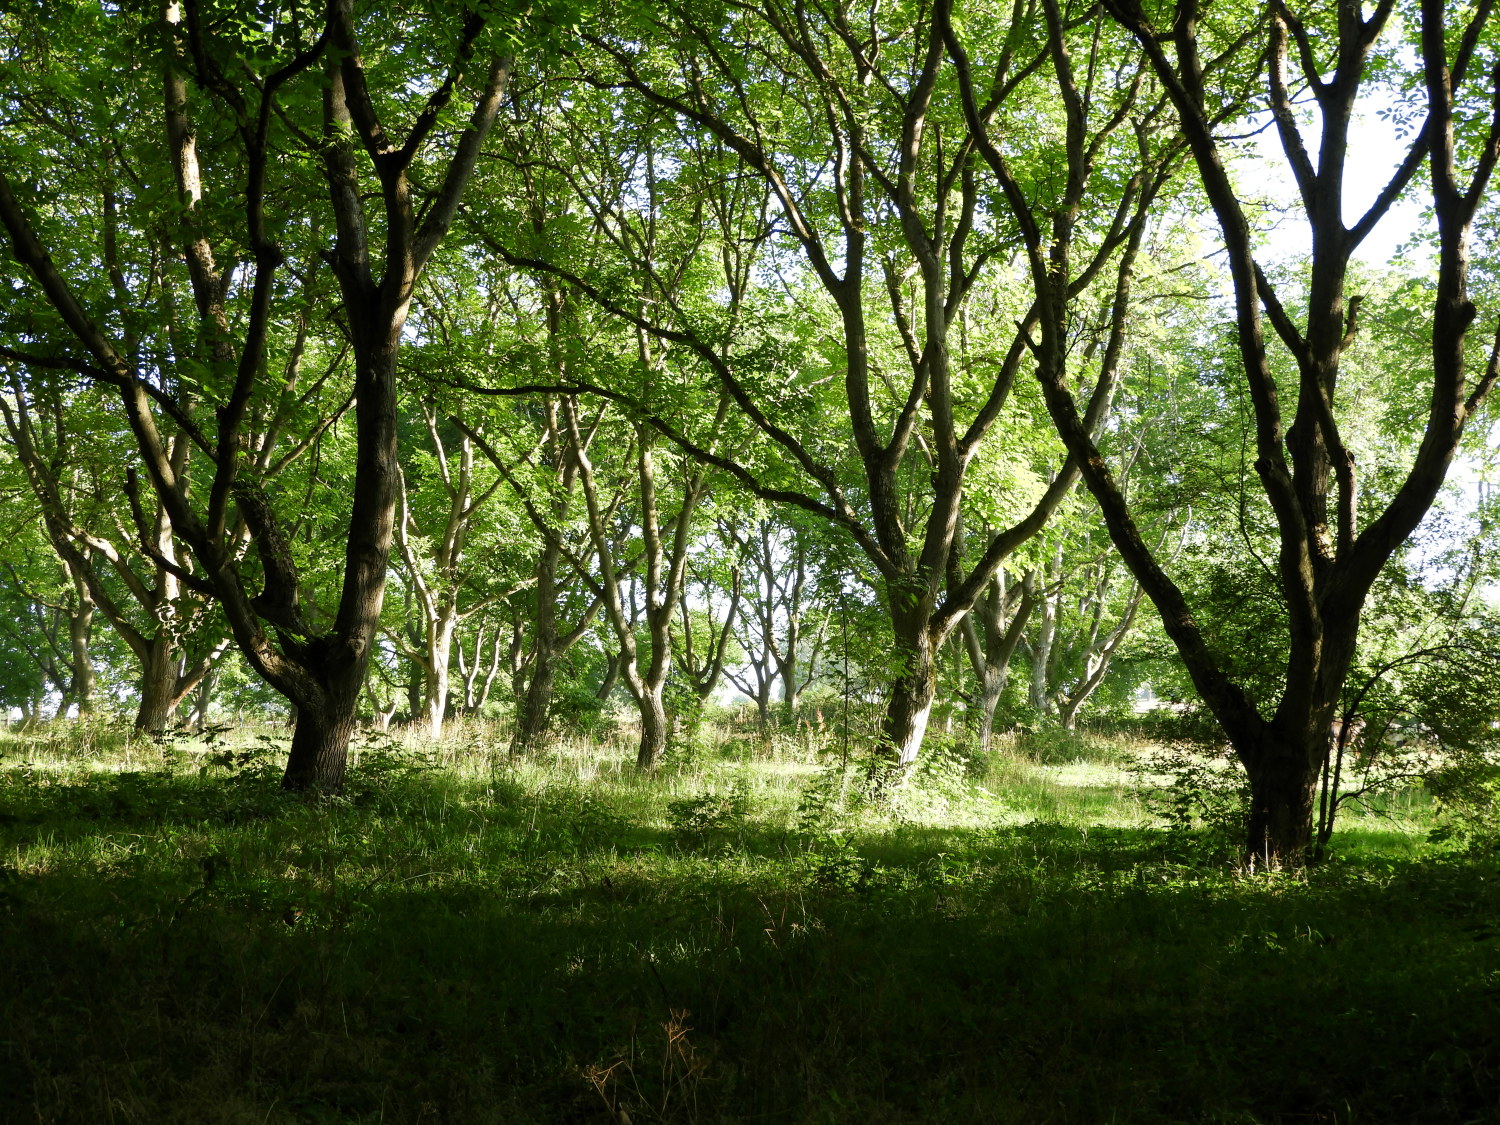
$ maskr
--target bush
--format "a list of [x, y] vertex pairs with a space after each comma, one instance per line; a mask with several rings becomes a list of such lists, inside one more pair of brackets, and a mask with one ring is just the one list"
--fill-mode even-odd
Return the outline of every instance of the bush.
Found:
[[1016, 746], [1018, 754], [1040, 765], [1060, 765], [1082, 760], [1092, 760], [1112, 756], [1112, 752], [1084, 733], [1067, 730], [1057, 723], [1043, 719], [1033, 725], [1022, 725], [1017, 729]]
[[669, 824], [680, 846], [698, 848], [717, 842], [727, 844], [743, 833], [750, 806], [749, 792], [742, 786], [737, 786], [728, 793], [709, 792], [669, 802], [667, 806]]
[[1460, 757], [1430, 775], [1426, 783], [1445, 821], [1430, 831], [1429, 838], [1434, 842], [1446, 842], [1469, 854], [1482, 855], [1500, 853], [1500, 764], [1487, 756], [1475, 754]]
[[[1228, 748], [1213, 753], [1173, 747], [1150, 756], [1142, 766], [1140, 793], [1143, 805], [1150, 813], [1164, 822], [1178, 849], [1194, 860], [1211, 862], [1222, 861], [1238, 854], [1248, 831], [1250, 785], [1243, 770]], [[1146, 779], [1150, 774], [1166, 774], [1173, 780], [1165, 787]]]
[[577, 681], [561, 684], [555, 688], [552, 698], [550, 716], [554, 729], [562, 733], [590, 739], [602, 736], [612, 724], [606, 712], [606, 701], [599, 698], [593, 689], [586, 684]]

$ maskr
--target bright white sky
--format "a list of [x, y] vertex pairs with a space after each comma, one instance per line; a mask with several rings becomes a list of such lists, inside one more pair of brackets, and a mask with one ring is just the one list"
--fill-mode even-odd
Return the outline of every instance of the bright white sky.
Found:
[[[1360, 218], [1388, 181], [1409, 148], [1390, 123], [1367, 111], [1358, 116], [1352, 127], [1345, 179], [1345, 223], [1350, 226]], [[1420, 172], [1404, 197], [1396, 202], [1359, 248], [1355, 258], [1371, 265], [1384, 266], [1423, 224], [1422, 177]], [[1269, 125], [1257, 135], [1254, 150], [1257, 159], [1241, 164], [1241, 176], [1248, 186], [1259, 181], [1258, 189], [1289, 205], [1297, 203], [1297, 192], [1275, 128]], [[1298, 206], [1293, 208], [1276, 226], [1266, 265], [1297, 259], [1310, 253], [1310, 232]], [[1304, 141], [1316, 162], [1318, 134], [1315, 128], [1304, 128]], [[1414, 254], [1419, 262], [1427, 259], [1426, 251], [1418, 247]]]

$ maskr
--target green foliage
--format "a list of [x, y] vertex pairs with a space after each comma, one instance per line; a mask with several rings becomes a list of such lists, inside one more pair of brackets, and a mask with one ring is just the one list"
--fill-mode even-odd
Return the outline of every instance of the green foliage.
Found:
[[550, 716], [555, 730], [562, 734], [590, 739], [597, 738], [613, 724], [607, 710], [607, 701], [599, 699], [596, 689], [587, 683], [571, 678], [554, 687]]
[[1500, 763], [1493, 756], [1469, 754], [1459, 755], [1426, 778], [1426, 787], [1435, 800], [1444, 820], [1428, 833], [1431, 842], [1448, 844], [1467, 854], [1500, 854]]
[[705, 848], [716, 842], [728, 844], [743, 832], [750, 807], [750, 797], [747, 789], [742, 784], [726, 793], [710, 792], [667, 802], [668, 823], [682, 846]]
[[1061, 765], [1083, 760], [1106, 760], [1110, 755], [1108, 743], [1087, 731], [1069, 730], [1054, 721], [1034, 718], [1030, 723], [1017, 725], [1015, 746], [1016, 752], [1027, 759], [1042, 765]]
[[[1198, 862], [1222, 862], [1236, 860], [1242, 851], [1248, 823], [1250, 787], [1245, 773], [1230, 750], [1191, 749], [1179, 746], [1149, 755], [1142, 765], [1141, 793], [1144, 807], [1166, 826], [1176, 850]], [[1164, 776], [1168, 780], [1164, 786], [1159, 779]]]
[[233, 746], [224, 741], [222, 735], [228, 728], [221, 727], [205, 732], [204, 739], [207, 748], [204, 765], [200, 767], [200, 774], [208, 774], [211, 767], [227, 773], [231, 782], [239, 784], [260, 785], [268, 784], [280, 775], [286, 752], [286, 739], [265, 733], [256, 734], [250, 746]]
[[400, 740], [385, 732], [371, 730], [365, 732], [353, 749], [344, 790], [344, 799], [360, 804], [390, 805], [399, 806], [404, 803], [406, 793], [417, 781], [439, 768], [435, 750], [418, 747]]
[[[1243, 875], [1185, 852], [1174, 833], [1141, 827], [1129, 789], [1117, 784], [1104, 807], [1057, 783], [1059, 770], [1012, 759], [1001, 785], [1015, 809], [981, 823], [902, 817], [859, 798], [861, 773], [790, 758], [707, 760], [673, 792], [609, 765], [613, 751], [579, 748], [545, 762], [498, 759], [466, 775], [438, 769], [382, 739], [362, 746], [355, 770], [380, 778], [388, 799], [306, 802], [249, 768], [265, 741], [226, 731], [204, 744], [181, 740], [168, 761], [145, 739], [92, 759], [7, 746], [0, 783], [0, 958], [28, 968], [0, 990], [0, 1118], [85, 1121], [109, 1108], [141, 1120], [344, 1120], [585, 1121], [623, 1110], [635, 1121], [804, 1120], [809, 1105], [825, 1120], [1265, 1121], [1344, 1114], [1375, 1123], [1483, 1119], [1500, 1088], [1490, 999], [1500, 878], [1492, 856], [1432, 852], [1419, 838], [1377, 835], [1303, 877]], [[1272, 1017], [1281, 1033], [1323, 1044], [1315, 1078], [1262, 1034]], [[908, 786], [958, 793], [965, 764], [958, 746]], [[1049, 786], [1054, 802], [1042, 812], [1029, 787]], [[197, 765], [233, 748], [229, 764]]]

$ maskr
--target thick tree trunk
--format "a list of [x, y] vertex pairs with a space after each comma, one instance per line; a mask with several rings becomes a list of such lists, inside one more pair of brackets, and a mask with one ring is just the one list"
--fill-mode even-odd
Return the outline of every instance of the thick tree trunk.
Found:
[[[901, 767], [909, 766], [916, 761], [925, 737], [936, 692], [936, 670], [931, 642], [924, 623], [897, 620], [897, 646], [903, 657], [903, 666], [891, 685], [886, 714], [882, 727], [881, 748]], [[915, 635], [900, 636], [904, 632]]]
[[317, 705], [309, 703], [299, 707], [282, 788], [292, 791], [336, 794], [342, 791], [346, 770], [348, 744], [356, 725], [356, 704], [360, 683], [357, 679], [350, 690], [327, 694]]
[[918, 672], [900, 676], [893, 685], [882, 730], [882, 742], [900, 766], [909, 766], [916, 761], [925, 737], [935, 695], [935, 677], [929, 664], [925, 674]]
[[1057, 702], [1057, 713], [1060, 725], [1066, 731], [1072, 732], [1076, 730], [1078, 712], [1088, 697], [1084, 696], [1077, 698], [1065, 698]]
[[536, 749], [545, 743], [550, 730], [550, 711], [556, 671], [556, 659], [550, 645], [544, 650], [539, 647], [535, 655], [535, 663], [522, 708], [514, 741], [513, 752], [518, 753]]
[[1299, 867], [1309, 858], [1313, 825], [1313, 808], [1319, 769], [1309, 755], [1289, 746], [1269, 747], [1265, 757], [1255, 768], [1247, 770], [1251, 787], [1247, 842], [1247, 858], [1253, 865], [1268, 867], [1286, 866]]
[[164, 633], [150, 640], [146, 657], [142, 662], [142, 672], [140, 682], [140, 700], [134, 723], [135, 729], [141, 731], [162, 731], [170, 728], [178, 698], [177, 691], [179, 658], [176, 648]]
[[638, 769], [652, 771], [659, 765], [667, 747], [670, 728], [665, 709], [663, 695], [664, 683], [643, 691], [638, 700], [641, 723], [641, 732], [637, 760]]
[[981, 677], [979, 711], [978, 744], [980, 752], [987, 752], [992, 748], [995, 717], [999, 702], [1004, 692], [1008, 676], [1008, 664], [984, 667]]
[[511, 746], [511, 753], [518, 755], [536, 751], [546, 743], [550, 730], [550, 708], [555, 677], [555, 660], [551, 651], [538, 644], [533, 657], [532, 676], [523, 700]]

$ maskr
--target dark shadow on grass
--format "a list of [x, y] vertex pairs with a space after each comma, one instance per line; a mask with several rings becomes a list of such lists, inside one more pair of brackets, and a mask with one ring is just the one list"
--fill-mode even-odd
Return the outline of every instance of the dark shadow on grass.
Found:
[[12, 966], [0, 995], [0, 1120], [601, 1122], [623, 1107], [635, 1121], [1440, 1122], [1493, 1119], [1500, 1100], [1500, 935], [1490, 930], [1500, 899], [1494, 863], [1375, 861], [1253, 880], [1174, 859], [1163, 834], [1040, 824], [962, 834], [905, 828], [888, 840], [804, 838], [753, 822], [697, 835], [625, 823], [581, 786], [532, 793], [417, 774], [344, 802], [311, 808], [264, 785], [149, 774], [78, 786], [25, 786], [0, 834], [9, 856], [36, 840], [102, 843], [94, 857], [0, 880], [0, 963]]

